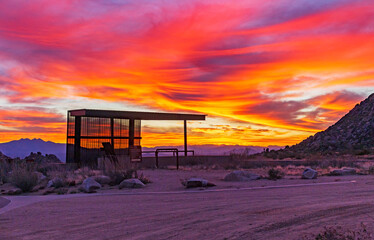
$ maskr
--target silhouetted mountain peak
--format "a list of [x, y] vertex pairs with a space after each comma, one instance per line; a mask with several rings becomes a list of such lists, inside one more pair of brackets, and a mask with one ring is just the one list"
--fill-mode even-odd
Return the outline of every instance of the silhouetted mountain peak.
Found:
[[351, 153], [365, 150], [366, 151], [371, 151], [374, 145], [374, 94], [372, 94], [366, 99], [358, 104], [343, 117], [333, 125], [328, 128], [324, 131], [320, 132], [289, 148], [290, 151], [307, 152], [328, 152]]
[[62, 161], [66, 160], [65, 159], [66, 144], [55, 143], [50, 141], [45, 141], [39, 138], [30, 139], [28, 138], [23, 138], [21, 139], [12, 141], [5, 143], [0, 143], [0, 151], [6, 155], [13, 158], [17, 157], [24, 158], [30, 155], [31, 152], [40, 152], [44, 154], [54, 154]]

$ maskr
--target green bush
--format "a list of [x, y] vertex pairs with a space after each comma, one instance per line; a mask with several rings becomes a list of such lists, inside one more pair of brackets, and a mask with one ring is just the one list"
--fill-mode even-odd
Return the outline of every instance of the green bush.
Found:
[[37, 185], [38, 181], [38, 177], [36, 173], [35, 173], [32, 165], [25, 163], [18, 163], [13, 166], [13, 169], [10, 176], [10, 182], [15, 186], [19, 188], [24, 192], [28, 192], [30, 191]]

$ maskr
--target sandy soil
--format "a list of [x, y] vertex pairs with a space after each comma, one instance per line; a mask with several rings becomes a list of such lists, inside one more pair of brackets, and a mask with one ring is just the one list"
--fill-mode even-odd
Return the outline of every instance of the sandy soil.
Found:
[[[370, 229], [374, 229], [374, 176], [322, 177], [316, 180], [305, 180], [288, 178], [278, 181], [260, 180], [248, 183], [229, 183], [220, 181], [226, 171], [183, 171], [151, 170], [144, 173], [154, 181], [144, 189], [132, 190], [111, 190], [113, 195], [89, 195], [39, 202], [11, 210], [0, 215], [0, 239], [300, 239], [304, 234], [318, 232], [325, 226], [340, 225], [355, 228], [360, 222], [364, 222]], [[218, 186], [209, 191], [204, 190], [192, 191], [183, 189], [178, 179], [190, 176], [199, 176], [215, 182]], [[125, 193], [127, 195], [115, 195]]]
[[7, 203], [11, 202], [7, 199], [0, 197], [0, 208], [2, 208], [6, 206], [7, 205], [9, 204]]

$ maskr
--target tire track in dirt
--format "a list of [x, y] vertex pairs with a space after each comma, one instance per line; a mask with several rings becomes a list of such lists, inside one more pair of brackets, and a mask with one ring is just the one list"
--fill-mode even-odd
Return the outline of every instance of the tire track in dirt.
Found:
[[303, 223], [316, 221], [330, 217], [343, 217], [352, 215], [357, 216], [366, 213], [371, 210], [374, 210], [374, 204], [354, 204], [356, 205], [342, 206], [334, 207], [317, 211], [315, 212], [306, 214], [293, 218], [287, 220], [274, 223], [267, 226], [256, 229], [255, 231], [259, 233], [262, 232], [267, 232], [277, 230], [283, 228], [290, 227], [297, 224], [298, 225]]
[[6, 206], [10, 203], [10, 200], [0, 197], [0, 209]]

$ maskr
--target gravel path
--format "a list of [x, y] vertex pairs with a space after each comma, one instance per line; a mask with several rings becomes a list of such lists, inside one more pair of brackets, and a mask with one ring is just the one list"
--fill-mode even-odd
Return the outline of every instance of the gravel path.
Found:
[[374, 186], [373, 178], [356, 176], [355, 182], [343, 182], [354, 178], [342, 179], [342, 184], [334, 184], [295, 186], [232, 191], [219, 191], [203, 192], [199, 194], [186, 193], [172, 194], [153, 194], [101, 195], [81, 196], [56, 200], [37, 202], [30, 205], [13, 209], [0, 215], [0, 239], [299, 239], [304, 234], [322, 231], [324, 226], [337, 224], [345, 226], [354, 227], [361, 222], [367, 223], [369, 229], [374, 229]]

